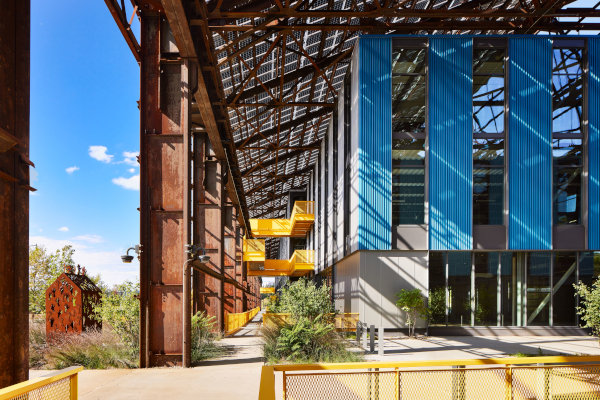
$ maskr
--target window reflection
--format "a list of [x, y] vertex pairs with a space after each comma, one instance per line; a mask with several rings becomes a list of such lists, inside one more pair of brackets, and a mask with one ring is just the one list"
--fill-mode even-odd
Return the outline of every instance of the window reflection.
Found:
[[448, 325], [471, 325], [471, 252], [451, 252], [447, 254], [448, 260]]
[[393, 53], [392, 84], [392, 130], [393, 134], [392, 147], [392, 225], [419, 224], [425, 224], [425, 124], [426, 102], [426, 49], [408, 49], [396, 48]]
[[581, 194], [583, 165], [582, 150], [583, 135], [582, 128], [583, 84], [583, 53], [581, 48], [554, 48], [553, 53], [553, 70], [552, 79], [553, 101], [553, 180], [554, 184], [553, 215], [555, 224], [581, 224]]

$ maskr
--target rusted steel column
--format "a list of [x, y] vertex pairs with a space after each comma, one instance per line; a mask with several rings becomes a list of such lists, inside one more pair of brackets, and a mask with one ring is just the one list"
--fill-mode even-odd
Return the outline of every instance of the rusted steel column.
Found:
[[[205, 159], [207, 136], [206, 132], [195, 132], [193, 138], [193, 197], [192, 201], [193, 207], [193, 234], [192, 239], [194, 244], [199, 244], [204, 248], [206, 248], [205, 234], [203, 225], [204, 215], [203, 211], [205, 194], [204, 184], [205, 176]], [[193, 314], [200, 312], [205, 311], [205, 274], [197, 270], [192, 270], [192, 306]]]
[[142, 51], [141, 74], [141, 142], [140, 146], [141, 162], [141, 234], [142, 253], [140, 267], [141, 332], [140, 337], [140, 363], [142, 367], [173, 365], [180, 365], [182, 361], [183, 344], [182, 307], [182, 274], [185, 258], [185, 246], [189, 241], [189, 219], [185, 217], [187, 198], [185, 193], [189, 191], [188, 162], [189, 109], [190, 105], [189, 67], [187, 62], [177, 57], [177, 49], [171, 37], [168, 25], [162, 16], [151, 11], [143, 10], [141, 16], [141, 45]]
[[[236, 281], [243, 285], [242, 268], [242, 238], [240, 232], [240, 227], [238, 219], [239, 215], [237, 208], [233, 207], [233, 220], [235, 240], [235, 277]], [[244, 312], [243, 303], [243, 296], [242, 298], [243, 291], [239, 289], [235, 289], [235, 312]]]
[[[206, 254], [210, 256], [209, 267], [220, 274], [223, 274], [223, 257], [222, 252], [223, 240], [223, 233], [222, 206], [224, 190], [222, 171], [222, 163], [218, 161], [210, 143], [206, 136], [202, 134], [204, 145], [204, 157], [199, 154], [193, 154], [196, 160], [203, 160], [202, 165], [194, 168], [196, 172], [199, 168], [203, 169], [203, 175], [198, 175], [194, 188], [198, 192], [194, 202], [194, 232], [200, 243], [205, 248]], [[222, 330], [224, 326], [223, 309], [223, 282], [219, 279], [199, 273], [197, 280], [197, 296], [196, 303], [200, 311], [205, 311], [208, 315], [216, 317], [217, 327]]]
[[8, 0], [3, 2], [0, 14], [0, 311], [0, 388], [14, 384], [28, 379], [28, 276], [29, 212], [29, 104], [30, 2], [26, 0]]
[[[223, 269], [225, 274], [231, 276], [232, 279], [236, 279], [235, 273], [236, 259], [235, 226], [235, 222], [234, 206], [229, 200], [228, 196], [224, 195], [225, 200], [223, 208]], [[235, 294], [235, 288], [233, 284], [224, 283], [224, 294], [223, 298], [224, 308], [224, 312], [231, 313], [236, 313]]]

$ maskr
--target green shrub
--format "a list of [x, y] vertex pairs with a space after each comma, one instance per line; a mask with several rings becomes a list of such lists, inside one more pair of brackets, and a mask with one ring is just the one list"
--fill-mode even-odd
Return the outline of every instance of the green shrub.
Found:
[[574, 284], [574, 286], [576, 293], [580, 298], [580, 304], [583, 305], [576, 308], [576, 312], [584, 322], [584, 328], [591, 328], [593, 335], [600, 338], [600, 277], [589, 287], [581, 282]]
[[314, 319], [321, 314], [327, 314], [335, 312], [331, 299], [331, 289], [328, 285], [323, 285], [319, 287], [312, 281], [303, 278], [293, 282], [289, 282], [281, 289], [277, 298], [269, 308], [269, 311], [275, 313], [291, 313], [294, 318], [306, 317]]
[[263, 352], [267, 362], [272, 363], [288, 362], [303, 363], [330, 362], [347, 362], [360, 361], [361, 357], [355, 353], [348, 351], [346, 343], [336, 332], [333, 324], [320, 316], [313, 319], [302, 317], [294, 321], [274, 328], [264, 328], [262, 333], [264, 342]]
[[270, 303], [269, 311], [276, 313], [291, 313], [291, 319], [283, 325], [272, 328], [263, 328], [262, 332], [264, 344], [263, 351], [265, 357], [269, 363], [288, 362], [341, 362], [356, 361], [360, 359], [360, 355], [348, 351], [346, 343], [335, 331], [334, 318], [335, 310], [331, 301], [331, 287], [324, 285], [318, 287], [314, 282], [303, 279], [294, 282], [288, 283], [280, 290], [279, 296]]
[[209, 317], [204, 312], [200, 312], [193, 316], [192, 315], [191, 326], [191, 359], [192, 363], [197, 363], [200, 361], [220, 356], [226, 352], [224, 348], [216, 344], [216, 341], [221, 338], [216, 332], [215, 326], [216, 324], [216, 318], [213, 316]]
[[430, 289], [429, 294], [429, 300], [428, 304], [429, 312], [429, 322], [433, 324], [445, 324], [446, 306], [446, 291], [444, 287], [434, 289]]
[[428, 310], [426, 304], [426, 300], [419, 289], [408, 290], [403, 289], [396, 295], [398, 299], [396, 305], [407, 314], [407, 318], [406, 323], [409, 329], [409, 336], [414, 336], [414, 332], [417, 320], [418, 317], [426, 318], [428, 314]]
[[123, 344], [127, 346], [132, 354], [137, 357], [139, 350], [139, 336], [140, 328], [139, 324], [140, 316], [140, 309], [138, 297], [139, 291], [139, 282], [134, 283], [127, 281], [125, 283], [117, 285], [114, 289], [103, 293], [102, 302], [94, 307], [94, 312], [98, 318], [102, 320], [104, 328], [111, 328], [120, 339]]

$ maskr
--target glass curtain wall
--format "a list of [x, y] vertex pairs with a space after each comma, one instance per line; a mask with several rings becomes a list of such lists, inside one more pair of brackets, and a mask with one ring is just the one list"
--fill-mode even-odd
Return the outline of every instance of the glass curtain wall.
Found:
[[553, 49], [552, 95], [553, 109], [553, 174], [554, 190], [553, 204], [554, 224], [582, 224], [582, 197], [583, 143], [583, 83], [584, 51], [583, 47], [564, 47], [559, 42]]
[[431, 325], [478, 326], [576, 326], [578, 322], [575, 309], [578, 303], [573, 284], [580, 280], [590, 286], [600, 275], [600, 252], [430, 252], [429, 261], [429, 306], [431, 310]]
[[473, 53], [473, 225], [503, 225], [504, 188], [505, 100], [505, 63], [506, 49], [475, 42]]
[[394, 48], [392, 58], [392, 180], [392, 225], [417, 224], [425, 224], [425, 179], [426, 99], [426, 48]]

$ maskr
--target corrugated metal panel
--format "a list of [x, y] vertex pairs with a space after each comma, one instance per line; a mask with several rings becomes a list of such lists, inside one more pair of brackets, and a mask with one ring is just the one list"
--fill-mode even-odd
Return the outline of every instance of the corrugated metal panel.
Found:
[[362, 36], [359, 40], [359, 177], [359, 206], [358, 245], [359, 249], [378, 250], [391, 250], [391, 100], [391, 38], [371, 38]]
[[551, 89], [552, 43], [549, 38], [518, 37], [509, 39], [509, 116], [508, 139], [509, 203], [509, 249], [538, 250], [551, 249], [552, 237], [552, 150], [551, 146], [552, 96]]
[[429, 241], [431, 250], [469, 250], [473, 248], [472, 229], [472, 191], [473, 184], [472, 161], [472, 38], [464, 37], [451, 37], [447, 38], [430, 38], [429, 43], [429, 77], [428, 86], [429, 108], [429, 198], [430, 206]]
[[589, 124], [588, 137], [589, 176], [588, 189], [588, 248], [596, 250], [600, 250], [600, 38], [590, 38], [588, 42], [589, 72], [588, 105]]

